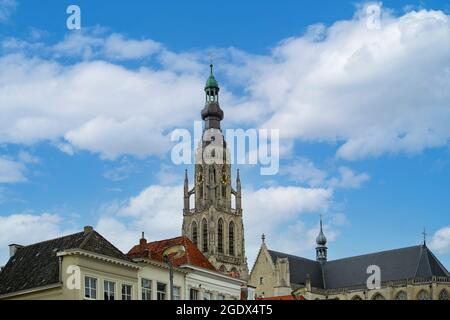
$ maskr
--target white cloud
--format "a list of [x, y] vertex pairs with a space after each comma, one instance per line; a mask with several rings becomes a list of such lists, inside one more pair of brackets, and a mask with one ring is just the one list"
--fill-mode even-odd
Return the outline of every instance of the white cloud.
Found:
[[448, 145], [450, 137], [450, 108], [450, 40], [450, 17], [440, 11], [423, 10], [394, 17], [385, 11], [380, 30], [369, 30], [366, 26], [366, 17], [359, 11], [353, 20], [339, 21], [327, 28], [315, 28], [315, 37], [309, 33], [303, 36], [286, 39], [273, 49], [272, 55], [258, 59], [249, 55], [243, 55], [237, 58], [247, 62], [246, 67], [230, 69], [231, 75], [240, 74], [236, 79], [245, 79], [251, 101], [257, 101], [262, 109], [268, 110], [271, 114], [262, 126], [281, 129], [280, 135], [305, 141], [340, 143], [337, 156], [350, 160], [390, 153], [417, 153], [425, 149]]
[[[222, 100], [228, 123], [280, 128], [284, 145], [292, 147], [292, 140], [338, 143], [338, 157], [352, 160], [389, 153], [416, 153], [425, 149], [447, 145], [450, 138], [450, 112], [447, 107], [450, 103], [450, 17], [440, 11], [422, 10], [395, 17], [385, 11], [380, 30], [368, 30], [363, 12], [359, 10], [352, 20], [339, 21], [328, 27], [321, 25], [311, 26], [305, 35], [286, 39], [274, 47], [270, 55], [257, 56], [233, 49], [216, 49], [219, 69], [227, 74], [234, 86], [241, 86], [245, 94], [233, 95], [222, 82]], [[0, 122], [0, 143], [32, 144], [50, 140], [70, 153], [79, 149], [98, 153], [104, 158], [113, 159], [125, 153], [141, 157], [167, 152], [170, 144], [167, 135], [174, 127], [185, 127], [189, 120], [198, 119], [198, 114], [190, 112], [201, 108], [205, 70], [202, 60], [206, 54], [202, 51], [172, 52], [150, 39], [133, 39], [98, 27], [72, 33], [55, 45], [9, 39], [2, 41], [7, 53], [0, 57], [0, 93], [2, 118]], [[132, 69], [98, 59], [120, 63], [126, 60], [148, 61], [149, 56], [156, 69], [146, 67]], [[59, 63], [58, 57], [74, 57], [71, 65]]]
[[141, 232], [144, 231], [148, 240], [151, 241], [179, 236], [181, 234], [182, 214], [181, 206], [182, 204], [182, 186], [166, 186], [152, 185], [145, 189], [138, 195], [127, 200], [125, 202], [113, 203], [102, 209], [104, 213], [97, 223], [96, 230], [103, 234], [112, 242], [122, 250], [126, 252], [135, 244], [138, 242]]
[[26, 168], [22, 163], [2, 157], [0, 157], [0, 183], [12, 183], [23, 182], [27, 180], [25, 174]]
[[123, 154], [131, 154], [139, 157], [166, 152], [170, 146], [170, 138], [168, 134], [173, 127], [185, 126], [197, 117], [196, 113], [185, 111], [199, 109], [198, 105], [203, 99], [201, 90], [204, 80], [199, 76], [145, 68], [130, 70], [110, 63], [95, 61], [66, 66], [36, 58], [29, 59], [19, 53], [0, 57], [0, 93], [2, 118], [0, 120], [0, 143], [34, 144], [44, 141], [54, 141], [56, 145], [64, 146], [64, 150], [72, 150], [67, 143], [76, 148], [100, 154], [102, 158], [113, 159]]
[[15, 214], [7, 216], [0, 216], [0, 265], [5, 264], [9, 257], [9, 250], [8, 245], [12, 243], [22, 245], [27, 245], [57, 237], [63, 234], [60, 226], [62, 219], [57, 215], [46, 213], [38, 215], [28, 214]]
[[339, 177], [331, 178], [329, 182], [329, 186], [335, 188], [346, 188], [357, 189], [361, 187], [363, 183], [370, 180], [370, 176], [366, 173], [359, 173], [361, 174], [356, 173], [348, 167], [340, 167], [338, 171], [339, 171]]
[[435, 232], [429, 245], [431, 249], [435, 250], [440, 253], [444, 254], [450, 252], [450, 226], [442, 228]]
[[[152, 185], [145, 189], [140, 194], [125, 201], [110, 203], [102, 209], [104, 213], [97, 224], [96, 229], [103, 234], [122, 250], [127, 251], [137, 242], [143, 230], [146, 234], [146, 238], [151, 241], [178, 236], [181, 234], [182, 214], [181, 205], [182, 201], [182, 186], [168, 186]], [[261, 234], [266, 233], [274, 244], [279, 245], [288, 239], [288, 235], [296, 239], [305, 239], [303, 232], [298, 233], [288, 227], [302, 223], [301, 215], [310, 212], [326, 212], [332, 202], [332, 191], [323, 189], [311, 189], [296, 187], [273, 187], [255, 190], [245, 189], [243, 196], [244, 214], [247, 255], [251, 262], [259, 247]], [[331, 240], [335, 239], [336, 231], [330, 229], [329, 235]], [[317, 231], [315, 225], [308, 236], [309, 245], [313, 233]], [[298, 248], [310, 248], [302, 245], [292, 252], [298, 252]], [[286, 229], [292, 230], [286, 233]]]
[[[246, 252], [250, 267], [259, 249], [261, 241], [260, 238], [263, 233], [267, 236], [268, 242], [268, 246], [273, 249], [295, 254], [308, 253], [306, 250], [313, 248], [311, 240], [317, 236], [316, 227], [307, 227], [303, 220], [302, 215], [306, 213], [327, 213], [332, 204], [333, 191], [329, 189], [313, 188], [289, 187], [278, 187], [264, 188], [255, 190], [247, 189], [243, 190], [243, 198], [244, 218], [246, 242]], [[330, 240], [334, 239], [333, 235]]]
[[325, 184], [328, 173], [324, 170], [319, 169], [312, 161], [306, 158], [300, 158], [300, 159], [293, 161], [292, 164], [285, 166], [281, 168], [281, 174], [286, 175], [291, 179], [300, 183], [305, 183], [308, 185], [313, 187], [322, 186]]
[[17, 3], [16, 0], [0, 0], [0, 23], [4, 23], [4, 22], [8, 21], [11, 15], [16, 8], [17, 7]]
[[358, 189], [366, 182], [370, 180], [369, 174], [365, 173], [357, 173], [348, 167], [342, 166], [338, 168], [336, 174], [333, 168], [327, 170], [321, 169], [316, 166], [314, 162], [306, 158], [300, 158], [285, 166], [281, 170], [281, 174], [288, 176], [288, 179], [312, 187], [319, 187], [335, 189], [337, 188], [354, 189]]
[[132, 39], [127, 39], [124, 35], [115, 33], [107, 35], [106, 30], [99, 27], [95, 28], [87, 28], [80, 31], [71, 32], [62, 41], [47, 49], [49, 53], [53, 53], [59, 56], [66, 56], [81, 57], [84, 59], [91, 59], [104, 58], [110, 60], [120, 61], [125, 60], [133, 60], [147, 58], [163, 49], [161, 44], [149, 39], [138, 40]]

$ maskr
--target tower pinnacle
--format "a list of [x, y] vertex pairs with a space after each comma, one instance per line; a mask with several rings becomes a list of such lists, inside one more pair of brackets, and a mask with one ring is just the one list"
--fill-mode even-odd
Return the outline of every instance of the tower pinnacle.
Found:
[[326, 262], [327, 260], [327, 250], [326, 243], [327, 245], [327, 240], [324, 234], [323, 229], [322, 215], [320, 215], [320, 229], [319, 234], [316, 239], [316, 245], [317, 243], [316, 252], [316, 260], [320, 262]]

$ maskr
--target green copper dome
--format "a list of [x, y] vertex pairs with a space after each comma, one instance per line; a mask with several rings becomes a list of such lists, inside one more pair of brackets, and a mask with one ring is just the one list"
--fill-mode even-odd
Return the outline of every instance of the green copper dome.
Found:
[[206, 83], [205, 88], [205, 89], [212, 88], [219, 88], [219, 87], [218, 83], [213, 74], [213, 66], [212, 64], [210, 65], [211, 71], [210, 75]]

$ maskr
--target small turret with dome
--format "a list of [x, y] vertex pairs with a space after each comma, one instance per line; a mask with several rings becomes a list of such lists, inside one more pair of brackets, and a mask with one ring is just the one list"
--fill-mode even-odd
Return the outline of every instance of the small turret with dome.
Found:
[[211, 63], [210, 68], [210, 75], [206, 83], [205, 87], [206, 99], [206, 103], [205, 107], [201, 113], [202, 118], [205, 122], [205, 130], [210, 129], [220, 129], [220, 123], [224, 117], [224, 113], [219, 104], [219, 92], [220, 90], [219, 85], [213, 74], [213, 66]]

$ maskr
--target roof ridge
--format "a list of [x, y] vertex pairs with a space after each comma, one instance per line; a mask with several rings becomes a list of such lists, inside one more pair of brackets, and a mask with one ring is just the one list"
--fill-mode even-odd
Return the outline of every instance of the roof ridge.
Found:
[[188, 237], [185, 236], [179, 236], [177, 237], [165, 239], [149, 242], [146, 244], [149, 245], [163, 242], [172, 241], [178, 239], [183, 239]]
[[285, 255], [287, 257], [292, 257], [305, 260], [313, 262], [318, 262], [315, 260], [303, 257], [290, 254], [287, 254], [279, 251], [271, 250], [268, 249], [269, 254], [271, 252], [278, 254]]
[[[442, 272], [443, 270], [445, 275], [446, 273], [449, 278], [450, 276], [450, 274], [446, 268], [433, 253], [427, 246], [426, 248], [427, 253], [429, 262], [430, 260], [430, 256], [433, 259], [442, 270]], [[431, 269], [431, 265], [430, 263], [430, 267]], [[434, 271], [432, 270], [431, 270], [432, 272]]]
[[[85, 242], [81, 244], [84, 245], [85, 245], [90, 238], [95, 234], [101, 238], [105, 241], [112, 247], [119, 252], [125, 257], [128, 259], [130, 259], [129, 258], [126, 253], [123, 252], [118, 248], [110, 241], [104, 237], [99, 233], [95, 230], [92, 230], [88, 236], [83, 242]], [[84, 249], [81, 246], [80, 244], [80, 249]]]

